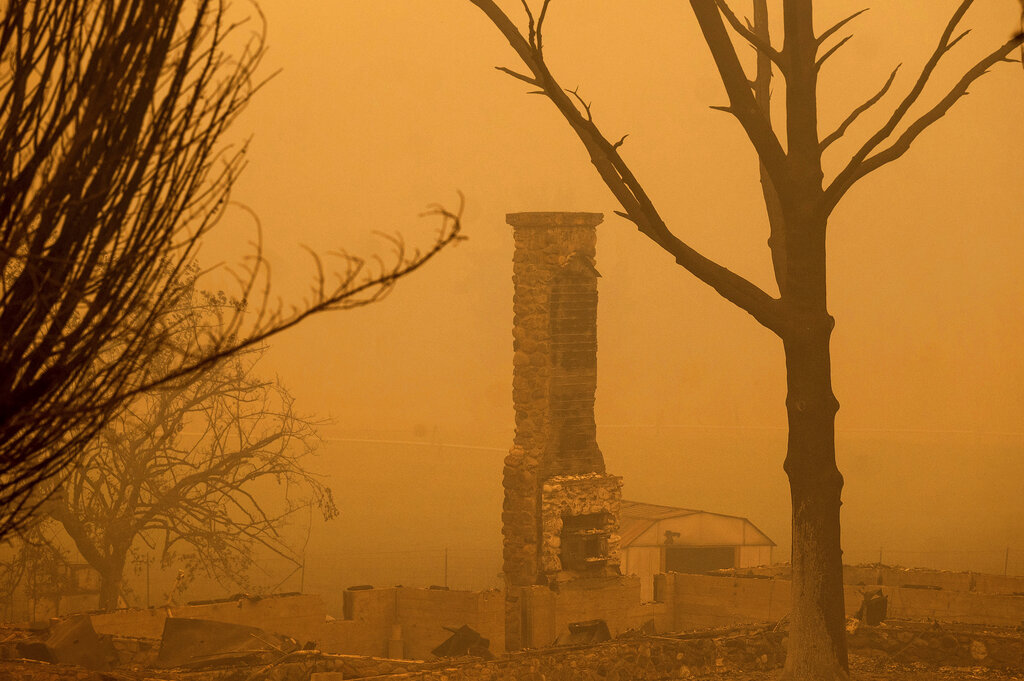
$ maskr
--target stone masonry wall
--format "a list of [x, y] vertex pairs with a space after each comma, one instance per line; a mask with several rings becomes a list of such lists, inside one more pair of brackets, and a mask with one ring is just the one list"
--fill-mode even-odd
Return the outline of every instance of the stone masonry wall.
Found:
[[617, 575], [621, 557], [618, 518], [621, 506], [621, 477], [591, 472], [590, 474], [551, 477], [543, 484], [541, 514], [542, 520], [541, 569], [551, 582], [565, 569], [560, 558], [563, 517], [602, 513], [606, 514], [605, 526], [601, 529], [608, 533], [607, 546], [607, 563], [600, 565], [600, 576]]
[[513, 276], [515, 288], [513, 303], [513, 399], [516, 422], [515, 441], [505, 462], [503, 481], [505, 496], [503, 508], [504, 570], [508, 584], [519, 586], [538, 584], [541, 536], [540, 494], [542, 482], [554, 475], [604, 472], [604, 460], [597, 445], [593, 406], [596, 388], [596, 344], [597, 272], [594, 265], [596, 226], [604, 218], [596, 213], [515, 213], [507, 216], [515, 241]]

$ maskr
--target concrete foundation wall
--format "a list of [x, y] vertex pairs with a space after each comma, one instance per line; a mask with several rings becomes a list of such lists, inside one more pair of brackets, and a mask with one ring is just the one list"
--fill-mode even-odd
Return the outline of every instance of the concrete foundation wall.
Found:
[[[778, 621], [789, 612], [791, 599], [789, 580], [727, 577], [670, 573], [657, 576], [656, 594], [662, 599], [671, 615], [671, 622], [666, 622], [669, 631], [681, 631], [697, 628]], [[845, 590], [845, 603], [847, 615], [854, 615], [859, 608], [862, 600], [859, 588], [847, 586]]]
[[1004, 626], [1024, 626], [1024, 596], [1004, 595], [941, 590], [889, 587], [882, 586], [882, 590], [889, 599], [889, 616], [906, 619], [930, 619], [942, 621]]
[[905, 569], [892, 567], [856, 566], [844, 566], [844, 582], [848, 584], [879, 585], [898, 587], [909, 585], [955, 591], [973, 591], [975, 581], [972, 573]]
[[[867, 585], [901, 586], [935, 588], [944, 590], [1007, 595], [1024, 594], [1024, 577], [995, 575], [970, 572], [955, 572], [917, 568], [904, 568], [895, 566], [875, 565], [844, 566], [844, 583], [851, 585]], [[721, 571], [728, 574], [751, 575], [789, 579], [791, 572], [789, 564], [757, 567], [732, 571]]]
[[346, 619], [330, 620], [325, 623], [318, 643], [323, 652], [379, 657], [386, 657], [388, 653], [388, 643], [396, 618], [398, 588], [378, 588], [353, 591], [345, 591], [343, 595], [343, 608]]
[[320, 596], [308, 595], [283, 596], [149, 610], [127, 610], [91, 615], [97, 633], [159, 640], [167, 616], [204, 619], [248, 625], [296, 639], [300, 643], [313, 642], [325, 653], [413, 659], [430, 659], [430, 651], [452, 635], [444, 627], [457, 628], [466, 624], [489, 640], [491, 652], [497, 655], [504, 653], [505, 631], [504, 593], [495, 590], [481, 592], [436, 590], [395, 587], [344, 592], [345, 619], [328, 619]]
[[978, 573], [971, 573], [975, 577], [974, 590], [981, 593], [1013, 595], [1024, 595], [1024, 577], [1012, 576], [991, 575]]
[[646, 622], [654, 621], [656, 628], [670, 620], [667, 605], [658, 603], [640, 603], [640, 579], [635, 576], [622, 577], [571, 582], [561, 586], [557, 592], [545, 586], [522, 587], [517, 590], [522, 614], [523, 632], [522, 647], [527, 648], [540, 648], [552, 645], [557, 639], [569, 635], [569, 623], [600, 619], [604, 619], [613, 637], [632, 629], [640, 629]]
[[[790, 611], [790, 581], [783, 579], [696, 575], [671, 573], [657, 576], [656, 593], [668, 607], [671, 617], [670, 631], [677, 631], [701, 627], [777, 621]], [[861, 604], [863, 591], [881, 590], [888, 597], [888, 617], [900, 619], [929, 619], [941, 621], [1008, 626], [1018, 626], [1024, 623], [1024, 596], [992, 594], [942, 589], [867, 584], [855, 585], [848, 584], [844, 587], [846, 614], [851, 617], [856, 614]]]
[[425, 660], [432, 658], [430, 651], [452, 635], [445, 627], [456, 628], [467, 625], [489, 640], [491, 652], [497, 655], [504, 653], [505, 633], [504, 594], [496, 589], [482, 592], [393, 587], [387, 588], [346, 591], [344, 595], [345, 619], [327, 621], [322, 626], [317, 641], [321, 650], [328, 653]]
[[481, 592], [399, 588], [397, 596], [397, 608], [396, 623], [400, 624], [405, 658], [425, 660], [431, 657], [430, 651], [452, 635], [445, 627], [456, 629], [463, 625], [469, 626], [490, 641], [490, 651], [496, 655], [504, 654], [505, 628], [505, 601], [503, 592], [495, 590]]
[[[522, 639], [511, 642], [515, 647], [542, 648], [568, 636], [570, 623], [603, 618], [613, 637], [652, 622], [658, 633], [686, 631], [699, 628], [780, 621], [790, 610], [790, 581], [786, 579], [668, 573], [655, 576], [655, 602], [641, 602], [640, 581], [635, 575], [564, 583], [555, 589], [544, 586], [515, 587], [507, 614], [505, 593], [495, 590], [481, 592], [420, 589], [398, 587], [345, 592], [345, 619], [327, 619], [321, 598], [313, 595], [292, 595], [146, 610], [125, 610], [91, 616], [97, 633], [159, 640], [167, 616], [207, 619], [254, 626], [304, 642], [313, 641], [326, 653], [423, 660], [432, 658], [430, 651], [448, 638], [451, 629], [467, 625], [489, 640], [491, 652], [500, 656], [506, 649], [506, 614], [521, 627]], [[849, 616], [857, 613], [865, 591], [880, 589], [887, 597], [889, 618], [1019, 627], [1024, 621], [1024, 596], [938, 588], [924, 588], [919, 578], [906, 587], [866, 582], [889, 579], [889, 574], [847, 572], [864, 577], [864, 585], [847, 584], [845, 588], [845, 610]], [[1011, 589], [1015, 584], [991, 579], [986, 588]], [[952, 578], [943, 585], [961, 584]]]

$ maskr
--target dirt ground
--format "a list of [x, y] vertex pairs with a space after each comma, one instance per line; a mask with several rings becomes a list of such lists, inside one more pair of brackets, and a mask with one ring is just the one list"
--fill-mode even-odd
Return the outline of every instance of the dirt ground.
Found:
[[[868, 657], [850, 654], [851, 681], [1024, 681], [1024, 671], [992, 669], [981, 667], [966, 668], [960, 667], [939, 667], [922, 663], [901, 663], [882, 658]], [[780, 676], [780, 670], [769, 672], [732, 672], [715, 676], [723, 681], [774, 681]]]
[[1024, 673], [1019, 670], [1003, 670], [980, 667], [967, 668], [939, 667], [930, 666], [922, 663], [897, 663], [890, 660], [851, 656], [851, 681], [969, 681], [974, 680], [997, 681], [1024, 681]]

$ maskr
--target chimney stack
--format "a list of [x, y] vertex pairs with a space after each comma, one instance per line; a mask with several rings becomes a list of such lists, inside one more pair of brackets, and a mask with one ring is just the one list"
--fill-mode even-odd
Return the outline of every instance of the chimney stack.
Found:
[[525, 586], [577, 578], [618, 574], [618, 519], [622, 479], [606, 474], [603, 457], [597, 444], [594, 406], [597, 376], [597, 271], [595, 267], [596, 227], [604, 217], [597, 213], [530, 212], [506, 215], [514, 235], [513, 399], [516, 419], [515, 440], [505, 463], [503, 482], [505, 494], [503, 514], [504, 570], [509, 586]]

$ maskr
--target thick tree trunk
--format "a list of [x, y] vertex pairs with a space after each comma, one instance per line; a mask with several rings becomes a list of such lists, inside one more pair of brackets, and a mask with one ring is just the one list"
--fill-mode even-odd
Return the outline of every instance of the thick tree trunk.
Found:
[[792, 607], [790, 615], [789, 640], [784, 678], [796, 681], [829, 681], [848, 678], [840, 528], [840, 497], [843, 481], [835, 461], [834, 417], [839, 407], [831, 388], [829, 347], [832, 319], [825, 312], [796, 326], [784, 341], [787, 366], [789, 438], [785, 469], [790, 481], [792, 505]]
[[101, 577], [98, 608], [103, 611], [109, 611], [117, 609], [119, 603], [119, 599], [123, 577], [124, 560], [119, 562], [113, 561], [104, 569], [99, 572]]
[[60, 522], [82, 556], [100, 575], [101, 581], [98, 607], [102, 610], [112, 610], [117, 608], [123, 577], [123, 573], [134, 534], [127, 525], [112, 526], [106, 527], [107, 537], [113, 534], [118, 534], [112, 541], [104, 537], [95, 537], [80, 517], [74, 514], [65, 503], [59, 501], [62, 495], [57, 495], [57, 500], [47, 508], [49, 515]]

